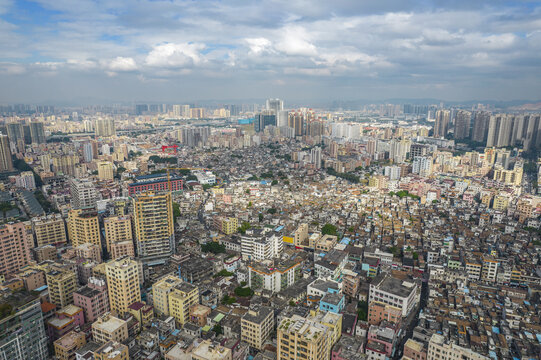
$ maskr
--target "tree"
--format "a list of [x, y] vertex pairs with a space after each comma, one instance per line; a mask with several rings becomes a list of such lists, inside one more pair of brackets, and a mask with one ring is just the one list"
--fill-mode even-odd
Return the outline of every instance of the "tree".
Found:
[[234, 297], [230, 297], [230, 296], [226, 294], [222, 299], [221, 303], [225, 305], [230, 305], [236, 302], [236, 298]]
[[223, 330], [221, 325], [218, 323], [212, 328], [212, 332], [213, 331], [218, 335], [219, 335], [223, 334]]
[[278, 184], [278, 181], [277, 180], [273, 180], [271, 183], [271, 186], [274, 186]]
[[236, 288], [235, 287], [234, 294], [240, 297], [247, 297], [252, 296], [254, 292], [253, 291], [250, 287], [240, 287], [240, 286]]
[[250, 229], [251, 226], [250, 223], [246, 222], [243, 222], [240, 227], [238, 227], [237, 231], [243, 234], [245, 234], [246, 230]]
[[225, 269], [221, 270], [221, 271], [214, 275], [214, 277], [227, 277], [232, 276], [235, 274], [231, 272], [230, 272]]
[[368, 311], [368, 303], [365, 301], [360, 301], [358, 304], [358, 308], [357, 312], [358, 316], [358, 319], [363, 321], [367, 321]]
[[174, 223], [176, 223], [178, 217], [179, 218], [181, 216], [180, 205], [177, 203], [173, 203], [173, 211]]
[[336, 226], [327, 223], [323, 226], [321, 231], [323, 235], [330, 235], [337, 236], [337, 230]]
[[259, 222], [262, 222], [264, 217], [263, 214], [259, 213], [258, 216]]
[[275, 214], [277, 212], [276, 208], [269, 208], [267, 211], [267, 213], [271, 214]]
[[352, 226], [351, 225], [348, 229], [348, 233], [349, 231], [350, 233], [354, 231], [354, 227]]
[[289, 305], [290, 306], [295, 307], [296, 305], [296, 303], [292, 300], [290, 300]]
[[210, 252], [214, 254], [223, 253], [227, 252], [226, 251], [225, 246], [226, 245], [220, 244], [217, 242], [212, 241], [205, 244], [201, 245], [201, 250], [206, 253]]

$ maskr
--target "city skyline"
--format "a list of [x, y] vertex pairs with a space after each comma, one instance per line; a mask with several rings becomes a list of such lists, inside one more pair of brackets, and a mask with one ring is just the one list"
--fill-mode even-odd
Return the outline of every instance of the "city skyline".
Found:
[[451, 101], [478, 99], [510, 100], [523, 99], [537, 100], [535, 94], [539, 92], [541, 33], [539, 24], [540, 4], [536, 2], [455, 2], [451, 5], [433, 1], [423, 3], [386, 1], [381, 3], [346, 1], [336, 3], [267, 1], [249, 4], [242, 2], [177, 2], [143, 1], [135, 3], [115, 2], [100, 3], [83, 1], [17, 1], [1, 0], [0, 5], [0, 45], [4, 52], [0, 60], [1, 102], [67, 102], [156, 101], [173, 102], [179, 99], [190, 101], [228, 98], [237, 99], [279, 97], [292, 101], [375, 100], [394, 98], [435, 98]]

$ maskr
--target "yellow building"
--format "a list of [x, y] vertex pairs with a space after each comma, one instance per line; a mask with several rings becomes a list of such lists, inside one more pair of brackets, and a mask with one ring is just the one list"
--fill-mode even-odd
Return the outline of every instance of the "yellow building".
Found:
[[104, 219], [104, 228], [106, 244], [107, 249], [110, 254], [111, 250], [111, 244], [127, 241], [133, 241], [133, 237], [131, 219], [129, 216], [112, 216]]
[[223, 219], [222, 224], [222, 232], [228, 235], [232, 234], [236, 232], [238, 227], [238, 220], [232, 217], [230, 218]]
[[127, 346], [115, 341], [109, 341], [103, 345], [94, 352], [94, 360], [129, 360], [129, 349]]
[[77, 279], [75, 271], [63, 270], [51, 270], [46, 273], [46, 280], [49, 294], [50, 302], [54, 304], [59, 308], [62, 308], [73, 303], [73, 293], [76, 289], [77, 285]]
[[297, 229], [294, 234], [294, 245], [297, 246], [301, 246], [302, 244], [308, 240], [308, 224], [305, 223], [301, 223]]
[[503, 211], [508, 208], [509, 203], [509, 199], [507, 196], [503, 195], [497, 195], [494, 197], [493, 204], [493, 209], [499, 211]]
[[110, 261], [106, 264], [105, 269], [108, 287], [108, 292], [111, 312], [115, 313], [121, 316], [127, 313], [129, 305], [141, 301], [139, 265], [136, 261], [126, 257]]
[[52, 244], [67, 244], [67, 239], [64, 220], [60, 214], [50, 214], [52, 215], [37, 217], [32, 219], [32, 229], [35, 235], [37, 243], [37, 246]]
[[241, 340], [247, 343], [252, 347], [261, 350], [263, 349], [265, 342], [270, 336], [274, 328], [274, 312], [272, 308], [263, 306], [256, 310], [251, 308], [247, 313], [245, 313], [241, 320]]
[[68, 235], [73, 248], [85, 243], [91, 243], [97, 245], [101, 250], [101, 245], [98, 216], [96, 211], [92, 209], [71, 209], [68, 214]]
[[111, 315], [110, 313], [106, 313], [98, 318], [92, 325], [92, 336], [94, 341], [100, 343], [106, 343], [109, 341], [113, 341], [122, 342], [128, 338], [128, 325], [127, 321], [123, 320]]
[[172, 202], [170, 193], [162, 194], [147, 193], [137, 196], [133, 201], [134, 215], [134, 224], [137, 252], [139, 256], [143, 261], [156, 263], [163, 262], [174, 253], [174, 230]]
[[58, 360], [71, 360], [75, 359], [75, 352], [86, 344], [86, 336], [84, 332], [79, 332], [71, 331], [60, 338], [54, 342], [54, 347], [55, 355]]
[[512, 170], [507, 170], [497, 166], [494, 170], [493, 180], [499, 181], [508, 185], [520, 186], [522, 182], [523, 172], [523, 166], [521, 162], [517, 162]]
[[316, 311], [312, 310], [311, 313], [310, 319], [320, 323], [328, 327], [331, 331], [330, 336], [331, 347], [338, 342], [341, 336], [342, 330], [342, 321], [343, 317], [342, 314], [337, 314], [332, 312], [328, 312]]
[[177, 276], [172, 275], [168, 275], [155, 282], [152, 287], [153, 303], [154, 309], [157, 315], [163, 315], [170, 316], [169, 305], [169, 295], [174, 287], [184, 282]]
[[98, 162], [97, 166], [98, 170], [98, 179], [101, 180], [113, 180], [114, 178], [114, 171], [112, 163], [107, 161], [100, 161], [102, 162]]
[[326, 326], [320, 323], [294, 314], [291, 318], [284, 318], [277, 328], [277, 360], [295, 360], [301, 358], [307, 360], [326, 360], [330, 358], [332, 331]]
[[177, 323], [182, 326], [189, 321], [190, 306], [199, 303], [199, 289], [193, 284], [182, 282], [172, 288], [168, 297], [168, 301], [170, 316], [174, 317]]

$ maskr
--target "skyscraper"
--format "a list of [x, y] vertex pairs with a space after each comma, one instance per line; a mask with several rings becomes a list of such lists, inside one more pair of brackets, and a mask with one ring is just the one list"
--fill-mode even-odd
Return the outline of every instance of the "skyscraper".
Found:
[[454, 139], [465, 139], [469, 137], [470, 133], [471, 112], [463, 110], [459, 110], [456, 115], [455, 122]]
[[288, 111], [286, 110], [280, 110], [277, 115], [277, 126], [280, 127], [284, 127], [288, 126]]
[[322, 161], [321, 152], [321, 148], [319, 147], [315, 147], [311, 149], [311, 154], [310, 158], [312, 165], [313, 163], [316, 169], [320, 169], [321, 167]]
[[440, 110], [436, 111], [435, 119], [434, 132], [433, 136], [436, 138], [445, 137], [447, 133], [449, 127], [450, 117], [450, 111], [448, 110]]
[[33, 121], [31, 122], [30, 123], [30, 128], [31, 142], [35, 144], [41, 144], [46, 143], [46, 138], [44, 128], [44, 124], [41, 122]]
[[266, 102], [266, 109], [268, 110], [272, 110], [274, 114], [274, 115], [278, 116], [279, 112], [283, 110], [283, 101], [279, 99], [267, 99]]
[[471, 140], [481, 143], [485, 143], [487, 137], [488, 127], [490, 119], [490, 113], [482, 111], [479, 111], [474, 113], [474, 122], [472, 135]]
[[102, 161], [97, 164], [98, 170], [98, 176], [99, 180], [113, 180], [114, 176], [114, 172], [112, 163], [107, 161]]
[[12, 171], [14, 170], [13, 165], [11, 153], [10, 149], [9, 144], [8, 136], [0, 134], [0, 172], [5, 172]]
[[85, 143], [84, 143], [82, 148], [83, 154], [83, 158], [86, 163], [91, 163], [94, 157], [93, 151], [93, 147], [91, 143], [87, 142]]
[[93, 209], [73, 209], [68, 212], [68, 235], [73, 248], [85, 243], [91, 243], [97, 245], [101, 250], [101, 241], [97, 211]]
[[109, 118], [105, 119], [99, 119], [95, 120], [95, 133], [96, 137], [110, 137], [115, 135], [115, 129], [114, 120]]
[[105, 268], [110, 306], [110, 310], [120, 316], [122, 316], [128, 312], [128, 306], [136, 302], [141, 301], [140, 282], [139, 266], [137, 262], [127, 257], [116, 260], [112, 260], [105, 264]]
[[162, 194], [146, 193], [138, 196], [133, 199], [135, 236], [138, 255], [143, 261], [149, 264], [155, 264], [164, 263], [168, 257], [172, 255], [175, 249], [172, 201], [170, 193]]

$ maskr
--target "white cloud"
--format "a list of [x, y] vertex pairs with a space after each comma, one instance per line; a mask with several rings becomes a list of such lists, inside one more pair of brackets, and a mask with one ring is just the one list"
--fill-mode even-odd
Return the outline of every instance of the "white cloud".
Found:
[[246, 38], [245, 41], [247, 42], [250, 49], [250, 52], [257, 55], [265, 51], [269, 51], [272, 49], [272, 45], [271, 41], [265, 38], [261, 37], [257, 38]]
[[277, 50], [289, 55], [312, 56], [317, 56], [317, 51], [316, 46], [310, 41], [310, 37], [307, 31], [303, 27], [297, 26], [289, 26], [282, 29], [280, 38], [275, 47]]
[[137, 65], [134, 59], [130, 57], [121, 57], [119, 56], [108, 62], [107, 67], [109, 70], [115, 72], [120, 71], [118, 72], [127, 71], [133, 71], [137, 69]]
[[154, 47], [152, 51], [146, 57], [145, 62], [147, 65], [155, 67], [183, 67], [200, 64], [200, 63], [204, 62], [204, 58], [200, 52], [206, 47], [202, 44], [188, 43], [174, 44], [176, 43], [165, 43]]

